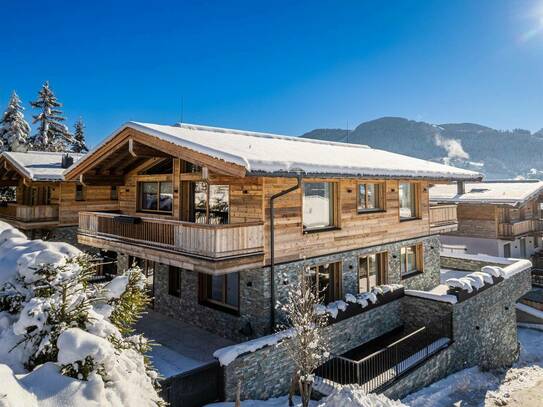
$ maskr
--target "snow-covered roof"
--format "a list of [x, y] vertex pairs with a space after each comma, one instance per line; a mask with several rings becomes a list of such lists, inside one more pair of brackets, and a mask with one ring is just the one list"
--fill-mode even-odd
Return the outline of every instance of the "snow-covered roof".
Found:
[[[126, 128], [131, 128], [168, 142], [244, 167], [249, 174], [261, 174], [280, 175], [297, 170], [317, 176], [322, 175], [410, 178], [450, 179], [473, 180], [482, 178], [479, 173], [372, 148], [363, 145], [314, 140], [305, 138], [293, 137], [188, 124], [166, 125], [132, 122], [128, 122], [116, 131], [82, 159], [79, 164], [92, 157], [94, 152]], [[70, 167], [70, 171], [78, 165]]]
[[465, 194], [458, 194], [456, 184], [442, 184], [433, 186], [430, 190], [430, 202], [471, 203], [502, 204], [515, 206], [521, 204], [543, 192], [543, 182], [536, 180], [504, 180], [502, 181], [491, 181], [465, 184]]
[[[53, 152], [29, 151], [27, 152], [3, 152], [2, 156], [12, 164], [21, 175], [34, 181], [60, 181], [64, 179], [63, 175], [67, 168], [62, 168], [62, 158], [65, 152]], [[74, 159], [74, 163], [81, 159], [84, 154], [68, 153]]]

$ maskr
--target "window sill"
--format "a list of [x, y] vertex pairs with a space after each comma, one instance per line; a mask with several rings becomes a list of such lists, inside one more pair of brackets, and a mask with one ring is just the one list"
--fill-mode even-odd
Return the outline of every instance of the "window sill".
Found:
[[420, 220], [422, 219], [419, 217], [414, 217], [410, 218], [400, 218], [400, 222], [406, 222]]
[[342, 229], [336, 226], [331, 226], [333, 227], [329, 227], [314, 229], [308, 229], [310, 230], [304, 229], [303, 233], [306, 234], [310, 234], [323, 232], [336, 231]]
[[156, 215], [169, 216], [173, 216], [173, 213], [171, 212], [151, 211], [153, 210], [148, 211], [144, 210], [139, 210], [135, 213], [139, 214], [143, 214], [148, 215], [152, 214]]
[[239, 317], [240, 313], [238, 309], [235, 309], [225, 306], [209, 301], [205, 300], [202, 300], [198, 302], [200, 305], [208, 307], [213, 309]]
[[405, 280], [423, 274], [423, 271], [417, 270], [418, 271], [411, 272], [408, 274], [403, 275], [401, 276], [401, 280]]
[[375, 209], [373, 210], [358, 210], [357, 213], [359, 215], [371, 214], [380, 213], [385, 213], [386, 211], [386, 209]]

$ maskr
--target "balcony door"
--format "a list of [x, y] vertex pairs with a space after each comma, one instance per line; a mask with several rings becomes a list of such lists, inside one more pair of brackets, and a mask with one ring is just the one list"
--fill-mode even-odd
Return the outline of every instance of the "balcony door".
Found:
[[203, 181], [196, 182], [184, 183], [183, 191], [187, 196], [183, 201], [187, 210], [182, 210], [182, 219], [189, 222], [205, 224], [229, 224], [230, 200], [229, 185], [221, 185], [209, 184]]

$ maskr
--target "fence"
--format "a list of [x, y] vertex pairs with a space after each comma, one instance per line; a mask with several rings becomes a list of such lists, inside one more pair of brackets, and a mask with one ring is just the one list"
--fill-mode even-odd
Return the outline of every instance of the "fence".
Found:
[[322, 379], [326, 379], [338, 384], [358, 384], [366, 392], [377, 392], [383, 390], [401, 376], [414, 368], [440, 350], [450, 345], [452, 341], [452, 314], [447, 317], [434, 321], [416, 329], [390, 344], [383, 343], [383, 348], [358, 360], [354, 360], [344, 356], [333, 356], [316, 370], [315, 374]]

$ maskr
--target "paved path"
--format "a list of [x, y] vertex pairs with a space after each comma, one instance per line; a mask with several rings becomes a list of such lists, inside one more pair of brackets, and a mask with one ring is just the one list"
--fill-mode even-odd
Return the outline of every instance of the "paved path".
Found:
[[153, 364], [162, 376], [169, 377], [195, 368], [216, 360], [212, 355], [216, 349], [230, 345], [234, 342], [216, 335], [153, 311], [149, 311], [136, 325], [136, 333], [142, 333], [157, 344], [150, 353]]

